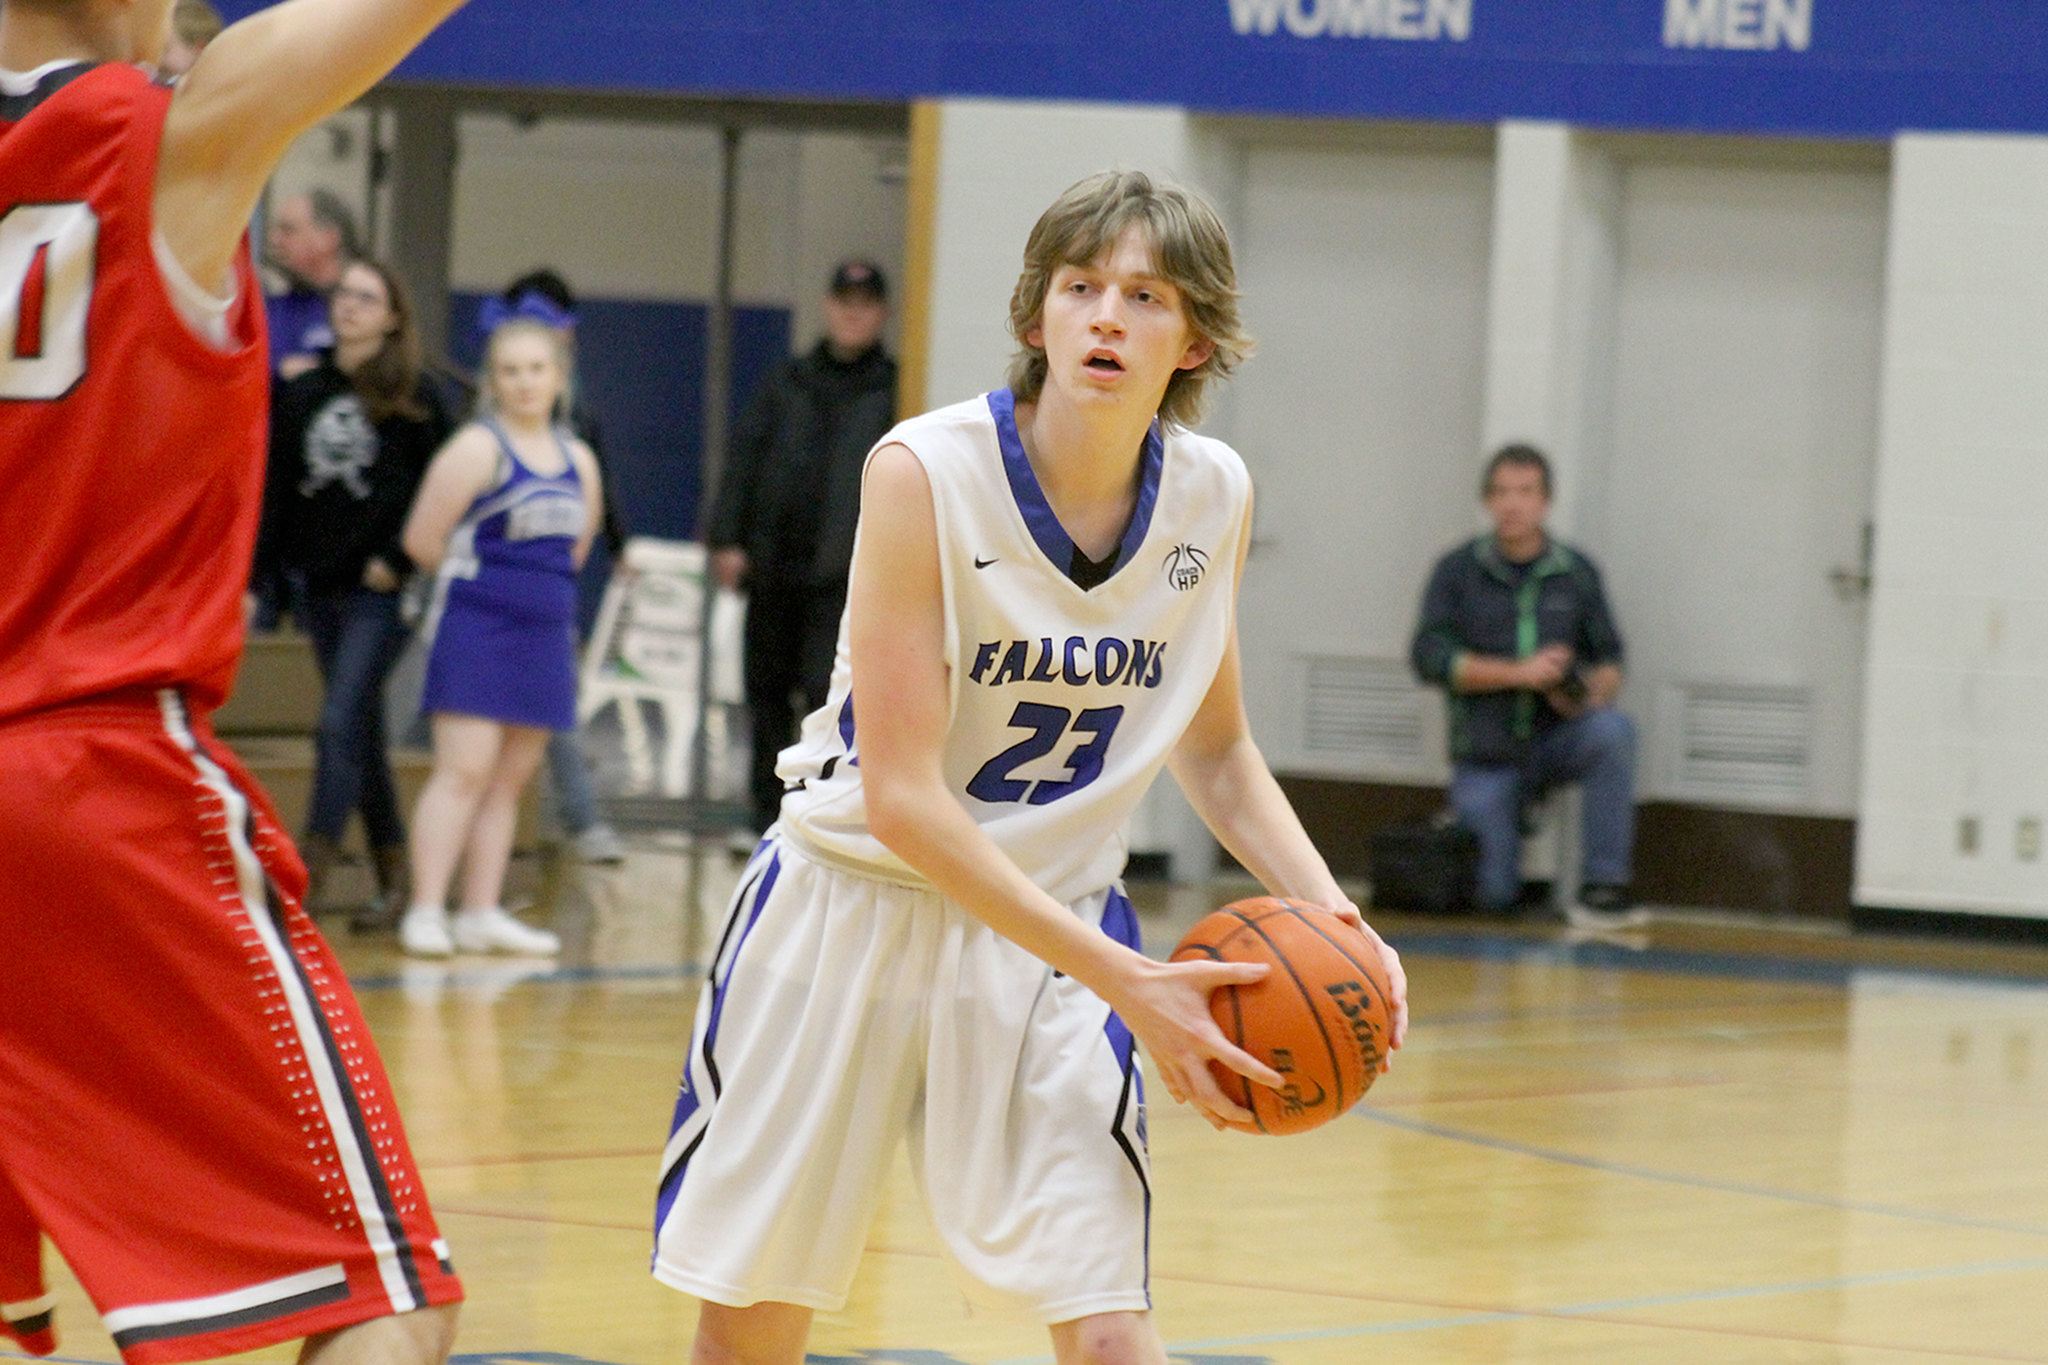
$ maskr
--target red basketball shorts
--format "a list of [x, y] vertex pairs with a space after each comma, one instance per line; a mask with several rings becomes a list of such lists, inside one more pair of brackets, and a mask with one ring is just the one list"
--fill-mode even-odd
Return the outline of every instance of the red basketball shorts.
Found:
[[427, 1205], [380, 1060], [339, 966], [299, 904], [306, 877], [267, 800], [209, 731], [168, 691], [0, 721], [0, 1332], [42, 1355], [54, 1349], [39, 1235], [54, 1240], [101, 1311], [106, 1326], [130, 1365], [212, 1358], [462, 1297]]

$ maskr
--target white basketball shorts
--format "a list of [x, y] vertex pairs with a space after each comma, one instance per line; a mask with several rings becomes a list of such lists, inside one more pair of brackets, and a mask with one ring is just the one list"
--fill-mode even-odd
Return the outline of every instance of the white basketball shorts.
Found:
[[[814, 862], [772, 831], [743, 874], [700, 1001], [658, 1189], [653, 1275], [671, 1287], [729, 1306], [778, 1301], [832, 1312], [843, 1306], [898, 1142], [908, 1141], [914, 1174], [939, 1234], [969, 1274], [1054, 1324], [1104, 1312], [1148, 1310], [1149, 1171], [1142, 1086], [1129, 1031], [1101, 1000], [933, 891], [877, 881]], [[1119, 887], [1076, 902], [1074, 913], [1135, 948], [1136, 914]]]

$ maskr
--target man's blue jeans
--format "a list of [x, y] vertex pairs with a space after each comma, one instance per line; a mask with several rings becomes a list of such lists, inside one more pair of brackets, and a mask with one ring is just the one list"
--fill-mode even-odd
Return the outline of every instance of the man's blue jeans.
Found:
[[306, 591], [295, 609], [311, 639], [326, 689], [316, 737], [316, 763], [312, 796], [306, 822], [306, 832], [339, 841], [352, 811], [360, 810], [371, 847], [402, 846], [405, 834], [390, 764], [385, 730], [384, 685], [409, 636], [400, 618], [398, 594], [353, 587], [329, 592]]
[[1456, 763], [1449, 796], [1459, 822], [1477, 835], [1480, 848], [1479, 891], [1483, 905], [1495, 911], [1513, 906], [1520, 893], [1521, 812], [1525, 804], [1553, 787], [1577, 782], [1582, 788], [1582, 880], [1587, 883], [1625, 885], [1631, 881], [1635, 813], [1634, 806], [1635, 728], [1626, 714], [1602, 708], [1557, 725], [1537, 737], [1524, 764]]

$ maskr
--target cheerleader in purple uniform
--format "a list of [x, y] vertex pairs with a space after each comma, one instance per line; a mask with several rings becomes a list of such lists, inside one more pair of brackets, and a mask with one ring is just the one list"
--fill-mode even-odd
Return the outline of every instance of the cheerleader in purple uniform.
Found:
[[[560, 948], [556, 935], [523, 924], [500, 905], [521, 792], [533, 775], [551, 732], [572, 729], [576, 721], [575, 577], [601, 519], [601, 490], [591, 450], [557, 423], [568, 375], [560, 337], [540, 324], [514, 320], [495, 330], [488, 346], [479, 420], [463, 428], [433, 459], [404, 533], [404, 549], [422, 567], [439, 571], [428, 627], [432, 642], [422, 707], [432, 718], [434, 769], [416, 807], [412, 836], [413, 901], [400, 925], [400, 943], [409, 954], [444, 957], [454, 952], [552, 954]], [[458, 861], [464, 868], [459, 911], [450, 917], [446, 899]]]

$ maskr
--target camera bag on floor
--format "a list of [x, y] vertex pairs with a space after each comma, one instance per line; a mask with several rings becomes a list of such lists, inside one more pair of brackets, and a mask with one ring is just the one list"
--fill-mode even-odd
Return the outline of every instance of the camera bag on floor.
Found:
[[1384, 826], [1372, 833], [1368, 848], [1373, 907], [1436, 914], [1471, 914], [1478, 908], [1477, 881], [1479, 854], [1477, 835], [1464, 827], [1442, 818]]

